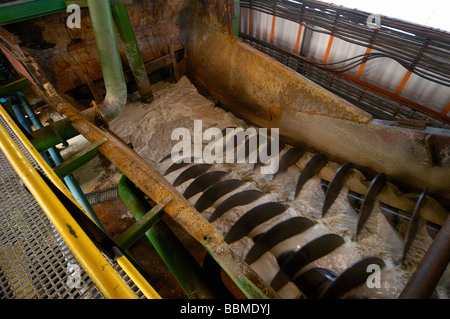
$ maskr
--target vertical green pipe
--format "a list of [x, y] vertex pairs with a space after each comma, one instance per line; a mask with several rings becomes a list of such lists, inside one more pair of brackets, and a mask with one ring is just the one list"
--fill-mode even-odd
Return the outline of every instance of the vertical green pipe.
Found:
[[106, 97], [100, 106], [100, 110], [107, 121], [111, 120], [117, 116], [123, 108], [126, 102], [127, 96], [127, 90], [124, 76], [116, 37], [110, 3], [109, 0], [87, 0], [98, 51], [106, 90]]
[[[106, 232], [98, 217], [80, 187], [75, 178], [71, 174], [64, 177], [64, 181], [67, 186], [74, 197], [102, 230], [106, 233]], [[18, 92], [17, 97], [20, 103], [26, 112], [36, 130], [41, 129], [43, 126], [39, 119], [36, 117], [25, 96], [22, 92]], [[53, 160], [56, 165], [59, 165], [64, 161], [58, 150], [54, 147], [50, 147], [48, 151]]]
[[121, 38], [123, 42], [125, 50], [131, 70], [134, 76], [140, 94], [142, 102], [151, 102], [153, 99], [153, 95], [150, 83], [143, 61], [142, 57], [135, 35], [128, 11], [127, 6], [123, 4], [118, 5], [113, 5], [112, 10], [113, 16]]
[[[208, 277], [197, 262], [163, 221], [159, 221], [151, 229], [146, 232], [146, 235], [184, 291], [189, 298], [222, 298], [229, 297], [228, 292]], [[143, 216], [152, 208], [145, 198], [143, 194], [124, 174], [119, 182], [118, 189], [119, 195], [135, 218], [138, 220]]]
[[239, 29], [240, 11], [240, 0], [234, 0], [233, 4], [234, 8], [234, 12], [232, 20], [233, 30], [233, 34], [238, 37], [239, 35]]

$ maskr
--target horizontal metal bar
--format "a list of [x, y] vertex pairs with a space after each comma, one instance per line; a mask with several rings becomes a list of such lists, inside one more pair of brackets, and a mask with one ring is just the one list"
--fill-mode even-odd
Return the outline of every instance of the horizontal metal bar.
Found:
[[15, 4], [8, 6], [2, 7], [0, 11], [0, 25], [11, 23], [33, 18], [58, 12], [66, 10], [65, 0], [37, 0], [23, 3]]
[[91, 160], [97, 155], [99, 146], [106, 142], [106, 139], [103, 139], [97, 143], [90, 145], [83, 150], [81, 152], [66, 160], [61, 164], [54, 168], [55, 173], [61, 178], [62, 178], [70, 174], [75, 170], [79, 168]]
[[115, 241], [119, 247], [125, 250], [129, 248], [132, 245], [140, 238], [145, 234], [145, 232], [161, 219], [165, 214], [163, 208], [173, 199], [170, 197], [155, 206], [135, 223], [119, 236]]
[[0, 97], [2, 97], [7, 96], [20, 90], [30, 85], [30, 81], [26, 78], [25, 77], [16, 80], [5, 85], [1, 87], [0, 88]]

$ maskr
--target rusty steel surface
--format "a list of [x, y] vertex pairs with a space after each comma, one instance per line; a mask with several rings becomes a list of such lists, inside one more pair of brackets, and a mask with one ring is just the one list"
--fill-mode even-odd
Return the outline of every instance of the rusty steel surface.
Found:
[[[428, 186], [431, 193], [450, 203], [450, 180], [448, 176], [450, 169], [450, 145], [448, 141], [450, 134], [448, 130], [429, 128], [419, 130], [395, 126], [393, 122], [376, 120], [360, 109], [348, 103], [228, 33], [225, 27], [218, 25], [217, 20], [212, 20], [201, 10], [191, 16], [186, 47], [187, 57], [187, 74], [200, 92], [214, 96], [221, 102], [222, 107], [251, 124], [261, 127], [278, 128], [283, 142], [302, 147], [308, 150], [316, 150], [328, 156], [330, 160], [340, 163], [352, 162], [356, 165], [366, 167], [377, 172], [383, 172], [392, 177], [392, 181], [420, 188]], [[429, 168], [429, 156], [425, 142], [428, 135], [435, 136], [436, 161], [441, 164]]]
[[448, 217], [429, 248], [406, 285], [399, 297], [399, 299], [425, 299], [430, 297], [450, 261], [450, 218]]
[[[219, 5], [212, 12], [208, 9], [212, 1], [200, 1], [204, 15], [194, 15], [189, 33], [188, 50], [188, 67], [193, 82], [211, 91], [224, 102], [224, 106], [251, 123], [267, 127], [279, 127], [281, 133], [287, 141], [292, 140], [297, 144], [316, 148], [337, 162], [347, 162], [349, 158], [357, 164], [391, 175], [405, 182], [423, 186], [429, 184], [430, 190], [450, 199], [448, 172], [450, 161], [444, 151], [448, 149], [450, 137], [442, 135], [442, 131], [436, 130], [431, 131], [437, 138], [436, 145], [441, 165], [429, 169], [426, 151], [423, 146], [424, 138], [430, 131], [421, 132], [393, 127], [375, 122], [362, 113], [327, 94], [323, 96], [314, 90], [281, 67], [261, 54], [236, 40], [226, 33], [227, 28], [218, 27], [218, 23], [225, 23], [228, 18], [224, 14], [217, 16]], [[156, 171], [111, 132], [92, 124], [71, 105], [61, 98], [48, 82], [45, 93], [39, 92], [59, 113], [67, 116], [72, 122], [74, 127], [93, 144], [105, 137], [109, 140], [99, 150], [156, 203], [174, 195], [174, 201], [167, 206], [167, 213], [212, 254], [214, 258], [249, 297], [259, 297], [278, 298], [277, 294], [240, 258], [228, 246], [220, 233], [199, 214], [192, 205]], [[449, 257], [449, 220], [441, 217], [446, 214], [440, 213], [438, 219], [446, 222], [418, 269], [404, 293], [438, 283], [443, 265], [447, 266]], [[285, 93], [297, 88], [300, 82], [307, 97], [293, 103], [283, 96], [269, 93], [275, 91]], [[264, 71], [272, 69], [288, 79], [286, 85], [268, 82]], [[396, 206], [409, 207], [412, 201], [400, 196], [389, 197], [382, 190], [379, 199], [402, 200]], [[437, 206], [427, 198], [421, 211], [425, 216]], [[321, 171], [320, 177], [330, 180], [336, 170], [326, 168]], [[242, 81], [251, 82], [255, 87], [241, 86]], [[428, 274], [423, 270], [431, 265], [435, 268]], [[33, 78], [45, 83], [43, 79], [33, 73]], [[33, 60], [29, 59], [24, 65], [33, 66]], [[214, 51], [214, 44], [220, 48], [221, 52]], [[225, 72], [215, 78], [215, 72]], [[255, 67], [256, 60], [261, 66]], [[36, 63], [35, 71], [40, 71]], [[252, 78], [263, 79], [257, 82]], [[249, 96], [255, 99], [244, 100]], [[228, 3], [224, 0], [216, 3]], [[316, 105], [325, 102], [325, 106]], [[193, 38], [199, 43], [192, 43]]]
[[[214, 95], [231, 111], [237, 115], [249, 119], [256, 117], [268, 120], [279, 119], [285, 107], [296, 111], [339, 118], [363, 123], [367, 123], [372, 118], [369, 114], [343, 100], [309, 80], [249, 46], [233, 36], [214, 29], [201, 21], [194, 23], [198, 20], [194, 15], [191, 19], [190, 32], [186, 47], [188, 54], [188, 74], [193, 80], [197, 87], [202, 88]], [[215, 81], [209, 81], [212, 77]]]

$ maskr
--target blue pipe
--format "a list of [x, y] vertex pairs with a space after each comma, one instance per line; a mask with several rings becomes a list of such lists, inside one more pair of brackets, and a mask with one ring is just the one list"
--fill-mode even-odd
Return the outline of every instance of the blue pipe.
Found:
[[14, 96], [12, 96], [8, 98], [12, 106], [14, 112], [19, 122], [25, 130], [29, 133], [33, 132], [30, 124], [26, 118], [21, 107], [17, 102], [17, 98]]
[[[26, 118], [22, 108], [20, 104], [22, 103], [17, 103], [17, 100], [15, 96], [11, 96], [8, 98], [12, 106], [12, 108], [19, 122], [23, 128], [27, 133], [31, 133], [33, 131], [29, 122]], [[45, 153], [46, 152], [40, 152], [40, 154], [43, 158], [50, 166], [52, 165], [50, 160]]]
[[[106, 231], [98, 218], [96, 214], [76, 180], [71, 174], [64, 177], [64, 181], [67, 186], [74, 197], [84, 209], [91, 217], [102, 230], [106, 233]], [[37, 130], [43, 127], [43, 126], [39, 119], [37, 118], [29, 104], [25, 96], [22, 92], [17, 92], [17, 98], [29, 117], [35, 128]], [[56, 147], [50, 147], [48, 151], [53, 160], [55, 165], [59, 165], [63, 163], [63, 159]]]

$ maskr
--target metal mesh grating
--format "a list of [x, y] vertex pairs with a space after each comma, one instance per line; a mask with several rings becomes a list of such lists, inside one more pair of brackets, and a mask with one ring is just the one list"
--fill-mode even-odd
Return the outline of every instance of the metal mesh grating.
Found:
[[110, 188], [99, 191], [86, 194], [86, 197], [91, 205], [96, 205], [106, 201], [113, 200], [119, 198], [118, 190], [117, 186]]
[[[26, 189], [20, 185], [20, 179], [2, 152], [0, 150], [0, 298], [28, 298], [58, 298], [96, 299], [104, 297], [88, 274], [83, 268], [31, 194]], [[142, 294], [117, 263], [106, 258], [138, 298], [146, 298]], [[1, 116], [0, 122], [5, 128], [33, 166], [38, 169], [37, 164]]]

